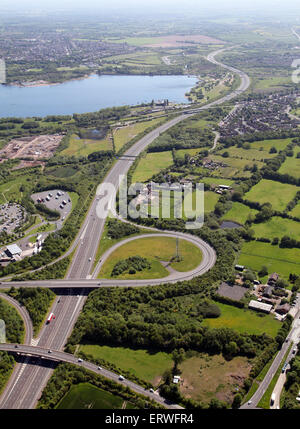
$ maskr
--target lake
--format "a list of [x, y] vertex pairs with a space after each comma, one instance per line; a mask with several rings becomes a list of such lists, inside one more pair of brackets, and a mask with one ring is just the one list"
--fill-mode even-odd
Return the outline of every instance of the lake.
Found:
[[106, 75], [101, 76], [93, 75], [87, 78], [65, 82], [61, 84], [32, 87], [21, 87], [0, 85], [0, 117], [24, 117], [68, 114], [90, 112], [109, 107], [127, 105], [134, 105], [154, 100], [167, 99], [171, 102], [182, 103], [187, 103], [188, 101], [185, 95], [196, 83], [198, 79], [194, 77], [185, 76], [142, 76]]

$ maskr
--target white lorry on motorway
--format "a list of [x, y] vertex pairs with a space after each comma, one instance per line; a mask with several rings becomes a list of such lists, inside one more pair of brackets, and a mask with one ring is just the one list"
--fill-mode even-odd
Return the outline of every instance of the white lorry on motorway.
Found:
[[274, 392], [271, 397], [270, 405], [273, 405], [275, 401], [276, 397], [276, 395]]

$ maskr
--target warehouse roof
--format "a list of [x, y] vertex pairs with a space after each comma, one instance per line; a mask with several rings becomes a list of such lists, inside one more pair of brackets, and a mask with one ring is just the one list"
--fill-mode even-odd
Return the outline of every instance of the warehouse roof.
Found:
[[272, 305], [268, 304], [253, 300], [251, 300], [248, 307], [254, 309], [263, 311], [268, 312], [270, 312], [272, 308]]
[[22, 251], [18, 245], [14, 244], [13, 245], [9, 245], [7, 246], [7, 250], [8, 250], [10, 254], [14, 255], [21, 254], [22, 252]]

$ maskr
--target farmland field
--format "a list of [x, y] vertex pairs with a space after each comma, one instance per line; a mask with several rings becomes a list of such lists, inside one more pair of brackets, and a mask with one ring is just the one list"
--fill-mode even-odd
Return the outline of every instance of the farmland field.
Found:
[[234, 392], [236, 387], [241, 387], [245, 378], [250, 374], [251, 364], [247, 358], [243, 357], [236, 357], [227, 362], [222, 355], [217, 355], [211, 356], [204, 353], [198, 353], [192, 357], [185, 360], [179, 366], [181, 373], [181, 382], [180, 391], [184, 396], [208, 404], [213, 397], [231, 404]]
[[272, 239], [276, 237], [282, 238], [285, 234], [297, 240], [300, 240], [300, 223], [292, 220], [274, 216], [266, 222], [255, 224], [257, 223], [252, 223], [251, 227], [255, 232], [255, 237], [264, 237]]
[[143, 182], [148, 180], [155, 174], [159, 173], [163, 169], [167, 168], [173, 164], [173, 159], [171, 151], [164, 151], [166, 152], [153, 153], [149, 153], [143, 158], [141, 158], [132, 178], [132, 183], [139, 182]]
[[288, 174], [294, 177], [299, 178], [300, 178], [300, 158], [297, 158], [295, 153], [293, 157], [286, 157], [286, 159], [279, 169], [279, 173], [284, 174]]
[[[204, 196], [204, 213], [208, 213], [214, 210], [215, 206], [218, 201], [220, 197], [220, 195], [214, 192], [210, 191], [205, 191]], [[193, 213], [192, 211], [187, 209], [191, 204], [192, 201], [193, 205], [195, 204], [195, 192], [188, 194], [184, 201], [185, 212], [185, 216], [190, 217], [194, 214]], [[199, 210], [197, 207], [197, 211], [199, 212]]]
[[226, 179], [211, 177], [203, 177], [202, 179], [201, 177], [201, 182], [208, 184], [215, 185], [222, 185], [231, 186], [235, 184], [234, 180]]
[[300, 202], [298, 202], [298, 203], [290, 213], [292, 216], [300, 218]]
[[234, 146], [229, 148], [223, 149], [218, 153], [223, 154], [224, 152], [228, 152], [230, 157], [237, 158], [241, 158], [253, 161], [255, 160], [258, 161], [262, 161], [262, 162], [266, 159], [272, 158], [273, 157], [277, 155], [276, 153], [272, 154], [269, 154], [268, 151], [264, 150], [260, 150], [255, 148], [246, 149], [240, 148]]
[[252, 209], [247, 206], [243, 204], [238, 202], [234, 202], [231, 208], [228, 212], [226, 212], [222, 218], [224, 220], [230, 220], [234, 222], [236, 222], [240, 224], [244, 224], [247, 220], [249, 215], [255, 216], [255, 215], [258, 211], [254, 209]]
[[117, 153], [128, 141], [129, 141], [139, 134], [146, 130], [146, 129], [158, 124], [162, 119], [163, 118], [158, 118], [153, 120], [137, 123], [123, 127], [116, 128], [114, 131], [114, 137], [115, 149]]
[[246, 177], [250, 176], [250, 171], [243, 171], [246, 166], [252, 167], [255, 163], [259, 169], [263, 166], [263, 163], [259, 161], [251, 161], [247, 159], [233, 158], [223, 158], [222, 156], [214, 155], [210, 155], [209, 158], [216, 162], [225, 164], [227, 167], [221, 167], [213, 171], [213, 176], [221, 176], [227, 178], [236, 177], [234, 178], [241, 177]]
[[[146, 381], [150, 382], [154, 385], [158, 384], [164, 372], [172, 368], [173, 362], [171, 355], [164, 352], [151, 352], [141, 349], [132, 349], [124, 347], [115, 347], [95, 345], [86, 344], [84, 345], [80, 345], [80, 350], [87, 354], [91, 355], [96, 359], [103, 359], [115, 365], [119, 368], [124, 370], [129, 371], [138, 377]], [[123, 359], [119, 359], [121, 355]]]
[[217, 302], [217, 306], [221, 309], [221, 315], [217, 318], [206, 319], [203, 321], [203, 325], [213, 328], [220, 328], [224, 327], [231, 328], [241, 333], [246, 333], [255, 335], [259, 335], [265, 333], [273, 337], [275, 337], [280, 326], [280, 322], [274, 319], [273, 315], [264, 315], [248, 309], [242, 309]]
[[300, 249], [289, 249], [279, 248], [278, 246], [274, 246], [268, 243], [265, 243], [254, 241], [244, 243], [239, 260], [239, 264], [252, 268], [254, 270], [259, 271], [264, 264], [268, 269], [269, 273], [276, 272], [286, 279], [288, 279], [290, 273], [294, 273], [300, 275]]
[[269, 152], [269, 151], [273, 146], [277, 149], [278, 153], [281, 150], [285, 149], [288, 144], [292, 142], [292, 138], [287, 138], [285, 139], [275, 139], [258, 141], [252, 142], [250, 143], [251, 147], [251, 148], [259, 150], [262, 148], [264, 151]]
[[[111, 278], [111, 273], [116, 263], [121, 260], [126, 259], [129, 257], [138, 255], [145, 258], [151, 262], [151, 268], [134, 274], [130, 274], [124, 273], [115, 278], [121, 279], [160, 278], [166, 277], [169, 273], [161, 264], [160, 261], [170, 261], [176, 254], [176, 239], [169, 237], [149, 237], [135, 240], [125, 244], [114, 251], [103, 265], [98, 277], [101, 278]], [[179, 251], [183, 261], [177, 262], [173, 262], [169, 265], [176, 270], [184, 272], [196, 268], [201, 261], [202, 257], [202, 251], [186, 240], [179, 240]]]
[[62, 399], [59, 403], [56, 408], [59, 409], [121, 409], [124, 401], [121, 397], [117, 396], [98, 388], [94, 386], [89, 383], [80, 383], [80, 384], [72, 386], [68, 392]]
[[87, 139], [82, 139], [74, 134], [70, 137], [70, 141], [68, 147], [61, 152], [61, 155], [66, 156], [87, 156], [91, 153], [102, 150], [112, 150], [112, 143], [109, 133], [105, 139], [101, 140]]
[[254, 186], [249, 192], [245, 194], [245, 198], [251, 201], [257, 202], [261, 204], [268, 203], [268, 202], [272, 204], [273, 209], [280, 211], [284, 210], [289, 202], [295, 197], [297, 191], [297, 187], [293, 185], [288, 184], [284, 184], [270, 180], [262, 179], [259, 183]]

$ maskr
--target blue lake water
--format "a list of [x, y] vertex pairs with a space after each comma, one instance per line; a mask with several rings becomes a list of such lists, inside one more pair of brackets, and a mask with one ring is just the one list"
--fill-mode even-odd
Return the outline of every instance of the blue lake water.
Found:
[[94, 75], [87, 78], [66, 82], [62, 84], [33, 87], [21, 87], [0, 85], [0, 117], [6, 117], [15, 116], [20, 117], [43, 116], [55, 114], [68, 114], [90, 112], [109, 107], [127, 105], [134, 105], [154, 100], [167, 99], [171, 102], [184, 103], [188, 101], [185, 95], [197, 82], [197, 77], [181, 76], [123, 76], [106, 75], [102, 76]]

